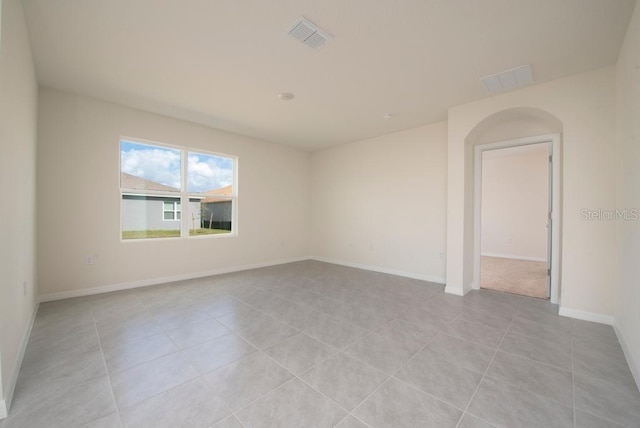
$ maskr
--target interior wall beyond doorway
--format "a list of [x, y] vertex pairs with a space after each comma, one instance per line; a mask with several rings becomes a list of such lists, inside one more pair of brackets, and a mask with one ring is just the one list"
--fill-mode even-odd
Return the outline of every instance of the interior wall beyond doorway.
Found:
[[547, 224], [549, 197], [549, 142], [485, 151], [482, 152], [481, 256], [486, 256], [546, 262], [548, 249]]

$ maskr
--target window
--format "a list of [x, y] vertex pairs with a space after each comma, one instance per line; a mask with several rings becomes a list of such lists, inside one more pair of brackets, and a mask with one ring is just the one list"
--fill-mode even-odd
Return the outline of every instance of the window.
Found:
[[234, 235], [236, 228], [236, 179], [237, 157], [217, 154], [124, 139], [120, 143], [121, 236], [123, 240], [154, 238], [176, 238], [193, 236]]
[[181, 205], [179, 201], [164, 201], [163, 219], [166, 221], [179, 221], [181, 218]]

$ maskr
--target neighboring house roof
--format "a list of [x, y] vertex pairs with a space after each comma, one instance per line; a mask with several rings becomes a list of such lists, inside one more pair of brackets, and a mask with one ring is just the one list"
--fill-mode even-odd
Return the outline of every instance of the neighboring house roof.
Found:
[[231, 196], [232, 198], [233, 192], [232, 185], [224, 187], [207, 191], [202, 193], [206, 196], [205, 197], [202, 202], [207, 203], [214, 203], [228, 201]]
[[126, 189], [156, 190], [157, 191], [170, 191], [174, 192], [181, 190], [173, 187], [172, 187], [136, 176], [127, 173], [121, 172], [121, 188]]

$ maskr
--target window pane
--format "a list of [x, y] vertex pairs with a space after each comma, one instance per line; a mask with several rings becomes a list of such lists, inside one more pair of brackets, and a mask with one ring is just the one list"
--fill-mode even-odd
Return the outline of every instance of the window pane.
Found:
[[163, 238], [180, 236], [180, 221], [165, 221], [168, 215], [172, 216], [167, 220], [173, 220], [173, 211], [165, 212], [164, 207], [167, 202], [172, 205], [180, 199], [173, 198], [145, 196], [124, 194], [122, 197], [122, 239]]
[[174, 215], [173, 211], [165, 211], [164, 214], [164, 220], [172, 220], [174, 219]]
[[228, 197], [234, 194], [232, 189], [234, 174], [233, 168], [234, 164], [233, 159], [225, 157], [198, 153], [194, 152], [188, 152], [187, 180], [187, 189], [189, 193], [202, 193]]
[[173, 202], [169, 202], [165, 201], [164, 204], [164, 210], [167, 211], [173, 211]]
[[231, 233], [232, 229], [232, 198], [214, 197], [216, 198], [191, 199], [189, 206], [192, 218], [197, 220], [190, 225], [190, 236], [203, 235], [222, 234]]
[[126, 141], [122, 140], [120, 145], [121, 159], [121, 189], [133, 189], [154, 190], [168, 192], [179, 192], [181, 188], [181, 151], [174, 149]]

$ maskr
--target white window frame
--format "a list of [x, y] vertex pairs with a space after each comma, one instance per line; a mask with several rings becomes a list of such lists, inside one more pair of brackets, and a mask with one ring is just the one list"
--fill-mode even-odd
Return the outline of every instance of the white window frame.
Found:
[[[142, 242], [183, 239], [206, 239], [211, 238], [219, 239], [238, 236], [238, 156], [197, 148], [163, 143], [132, 137], [121, 136], [118, 141], [119, 172], [118, 176], [120, 204], [120, 242]], [[229, 198], [232, 204], [231, 225], [231, 231], [227, 233], [200, 235], [190, 235], [189, 215], [184, 215], [184, 206], [189, 212], [190, 206], [190, 200], [201, 196], [201, 193], [188, 192], [188, 156], [189, 152], [229, 159], [233, 162], [233, 173], [232, 194]], [[123, 188], [120, 184], [120, 174], [122, 170], [121, 159], [122, 141], [181, 151], [181, 190], [177, 192]], [[178, 237], [122, 239], [122, 205], [123, 195], [132, 195], [158, 197], [179, 198], [181, 209], [181, 220], [164, 220], [164, 204], [162, 213], [163, 221], [180, 221], [180, 233]]]
[[[178, 213], [180, 213], [181, 214], [182, 210], [182, 201], [163, 201], [163, 205], [162, 218], [163, 221], [182, 221], [182, 217], [180, 214], [180, 218], [178, 218]], [[170, 212], [174, 215], [172, 219], [166, 219], [164, 214], [168, 212]], [[170, 210], [165, 209], [165, 204], [166, 204], [168, 203], [172, 204], [173, 208], [174, 209]], [[180, 206], [178, 208], [178, 204], [179, 202]]]

